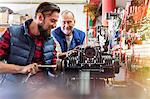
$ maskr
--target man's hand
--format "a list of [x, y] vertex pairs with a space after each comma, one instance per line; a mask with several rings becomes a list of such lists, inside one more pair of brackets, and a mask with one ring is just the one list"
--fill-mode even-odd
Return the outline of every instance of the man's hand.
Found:
[[79, 45], [77, 46], [72, 50], [77, 50], [83, 47], [81, 46], [83, 45]]
[[24, 74], [28, 73], [35, 74], [39, 71], [40, 71], [37, 64], [35, 63], [31, 64], [28, 65], [23, 67], [20, 73]]
[[72, 49], [74, 50], [71, 50], [67, 52], [69, 54], [66, 56], [77, 56], [78, 54], [78, 50], [76, 49]]
[[70, 50], [66, 52], [60, 53], [58, 56], [59, 59], [64, 59], [69, 56], [77, 56], [78, 55], [78, 51], [79, 47], [76, 48], [72, 50]]

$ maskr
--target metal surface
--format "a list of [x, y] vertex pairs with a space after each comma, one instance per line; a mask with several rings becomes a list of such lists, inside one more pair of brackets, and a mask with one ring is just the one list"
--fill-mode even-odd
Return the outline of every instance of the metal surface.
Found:
[[[28, 91], [28, 95], [27, 93], [23, 99], [148, 99], [149, 99], [150, 95], [150, 91], [148, 86], [142, 85], [136, 81], [135, 81], [131, 78], [128, 77], [129, 75], [125, 67], [123, 69], [122, 67], [118, 75], [117, 73], [114, 78], [110, 78], [109, 75], [110, 74], [100, 74], [100, 72], [76, 71], [74, 70], [70, 71], [66, 71], [61, 73], [54, 77], [48, 77], [46, 78], [47, 82], [45, 84], [44, 80], [36, 80], [35, 78], [33, 79], [32, 77], [37, 77], [37, 79], [41, 78], [41, 75], [34, 75], [30, 77], [30, 75], [29, 73], [24, 82], [28, 82], [28, 83], [24, 83], [30, 88], [28, 88], [25, 90], [23, 88], [23, 92], [26, 91]], [[17, 98], [10, 97], [6, 99], [21, 99], [23, 98]], [[31, 81], [27, 80], [30, 78], [33, 82], [34, 84], [31, 84], [29, 82]], [[41, 83], [37, 85], [36, 86], [34, 85], [35, 83]], [[10, 95], [8, 92], [7, 96]], [[14, 89], [12, 89], [13, 91], [14, 93]], [[19, 87], [19, 86], [20, 85], [16, 86]], [[27, 96], [32, 96], [30, 97]], [[0, 94], [1, 96], [1, 92]]]
[[116, 58], [114, 55], [114, 58], [111, 52], [105, 52], [101, 50], [103, 49], [99, 46], [87, 46], [85, 47], [78, 47], [80, 48], [76, 49], [77, 51], [77, 55], [68, 55], [65, 59], [64, 65], [65, 63], [64, 69], [66, 70], [70, 69], [68, 70], [78, 69], [76, 70], [92, 71], [98, 71], [105, 74], [110, 74], [111, 72], [113, 78], [115, 73], [116, 74], [119, 73], [120, 65], [121, 64], [116, 64], [116, 62], [120, 62], [114, 59]]
[[27, 78], [26, 76], [25, 80], [23, 80], [22, 84], [23, 82], [23, 84], [29, 81], [27, 80], [31, 77], [32, 73], [28, 73]]
[[55, 65], [38, 65], [39, 68], [54, 68], [58, 66]]
[[[139, 86], [139, 84], [135, 83], [135, 81], [128, 79], [125, 78], [126, 69], [121, 69], [121, 73], [117, 74], [115, 78], [109, 78], [109, 76], [108, 74], [102, 75], [98, 72], [77, 71], [70, 71], [64, 72], [60, 75], [55, 78], [55, 80], [51, 78], [49, 83], [52, 83], [48, 86], [51, 87], [52, 85], [56, 85], [57, 86], [56, 88], [57, 92], [53, 95], [59, 96], [58, 91], [60, 91], [60, 90], [66, 93], [70, 93], [68, 94], [73, 96], [71, 98], [67, 98], [64, 96], [63, 96], [60, 98], [53, 98], [56, 99], [148, 99], [149, 96], [148, 89], [142, 88], [144, 87]], [[31, 98], [34, 99], [48, 99], [52, 98], [51, 93], [51, 91], [50, 91], [44, 87], [45, 92], [49, 92], [47, 97], [43, 95], [42, 97], [38, 96], [38, 98]], [[37, 96], [43, 92], [39, 92], [39, 94], [36, 93]]]

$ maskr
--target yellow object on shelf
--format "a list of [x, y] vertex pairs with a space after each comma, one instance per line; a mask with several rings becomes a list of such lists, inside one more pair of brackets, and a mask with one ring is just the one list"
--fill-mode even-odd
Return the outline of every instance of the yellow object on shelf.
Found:
[[7, 29], [5, 27], [0, 27], [0, 33], [2, 33]]
[[0, 27], [0, 38], [2, 36], [6, 29], [5, 27]]

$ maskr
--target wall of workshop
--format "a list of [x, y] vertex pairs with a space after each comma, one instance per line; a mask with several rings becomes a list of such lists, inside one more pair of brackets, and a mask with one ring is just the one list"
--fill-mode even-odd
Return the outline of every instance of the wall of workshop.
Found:
[[[75, 15], [76, 20], [76, 24], [75, 27], [84, 31], [85, 33], [86, 29], [86, 15], [87, 14], [83, 13], [83, 10], [84, 4], [58, 4], [60, 7], [61, 11], [66, 10], [71, 10]], [[0, 7], [8, 7], [14, 11], [15, 13], [19, 13], [24, 15], [27, 14], [32, 15], [30, 16], [34, 17], [34, 13], [38, 5], [39, 4], [0, 4]], [[58, 26], [60, 26], [60, 21], [59, 19]]]

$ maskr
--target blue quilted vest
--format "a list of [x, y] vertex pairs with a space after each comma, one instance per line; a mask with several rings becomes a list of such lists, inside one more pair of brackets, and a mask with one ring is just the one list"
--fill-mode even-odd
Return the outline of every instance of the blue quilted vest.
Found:
[[[28, 26], [25, 21], [25, 24], [23, 25], [10, 26], [9, 29], [11, 38], [10, 39], [10, 47], [9, 54], [6, 60], [8, 62], [6, 63], [14, 64], [18, 65], [23, 66], [27, 65], [31, 63], [34, 56], [34, 53], [36, 46], [34, 43], [32, 39], [28, 33], [29, 32], [27, 26]], [[16, 88], [21, 84], [22, 86], [22, 83], [21, 83], [27, 76], [28, 75], [20, 74], [4, 74], [5, 76], [3, 82], [4, 83], [1, 83], [4, 88]], [[52, 62], [53, 57], [57, 57], [53, 54], [54, 50], [54, 41], [52, 37], [48, 37], [45, 41], [43, 45], [43, 58], [44, 64], [51, 64]], [[47, 71], [42, 71], [44, 72], [40, 72], [45, 76], [47, 76]], [[29, 20], [30, 22], [33, 20]], [[48, 70], [49, 72], [49, 69], [45, 69]]]
[[[70, 50], [74, 49], [76, 46], [81, 45], [84, 43], [85, 35], [86, 34], [82, 31], [75, 28], [73, 30], [73, 36], [69, 49]], [[61, 51], [63, 52], [67, 52], [68, 51], [66, 39], [64, 34], [61, 30], [61, 27], [56, 28], [53, 32], [52, 30], [52, 33], [53, 37], [58, 41], [61, 47]]]
[[[28, 33], [28, 29], [26, 25], [22, 25], [20, 26], [10, 26], [9, 29], [11, 35], [10, 44], [10, 50], [9, 55], [7, 59], [7, 62], [12, 64], [21, 65], [27, 65], [31, 63], [34, 56], [34, 53], [36, 45], [34, 43], [32, 39]], [[52, 63], [54, 47], [54, 41], [52, 37], [48, 37], [44, 44], [43, 49], [43, 60], [45, 63], [46, 64], [50, 64]]]

